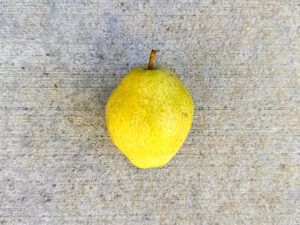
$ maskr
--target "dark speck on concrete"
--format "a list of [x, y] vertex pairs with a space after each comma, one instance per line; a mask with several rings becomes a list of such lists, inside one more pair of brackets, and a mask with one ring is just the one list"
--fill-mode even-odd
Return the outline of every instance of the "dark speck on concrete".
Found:
[[286, 167], [286, 165], [284, 164], [280, 164], [280, 168], [283, 169], [287, 168]]

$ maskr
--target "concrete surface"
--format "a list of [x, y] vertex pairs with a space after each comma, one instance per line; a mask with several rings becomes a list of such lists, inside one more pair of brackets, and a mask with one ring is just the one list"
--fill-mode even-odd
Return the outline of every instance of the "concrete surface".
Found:
[[[300, 140], [300, 5], [298, 0], [232, 1], [209, 0], [205, 1], [175, 1], [65, 0], [53, 1], [1, 0], [0, 8], [0, 224], [217, 224], [300, 224], [299, 208], [300, 200], [299, 158]], [[166, 167], [156, 169], [141, 170], [134, 167], [111, 142], [106, 129], [104, 107], [112, 90], [129, 70], [138, 65], [146, 64], [152, 48], [160, 50], [156, 59], [159, 64], [167, 66], [177, 73], [194, 98], [196, 110], [192, 128], [186, 141], [179, 153]]]

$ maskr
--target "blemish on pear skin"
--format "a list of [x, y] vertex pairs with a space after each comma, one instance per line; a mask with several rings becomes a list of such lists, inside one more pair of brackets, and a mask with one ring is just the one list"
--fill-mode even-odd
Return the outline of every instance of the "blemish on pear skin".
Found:
[[182, 115], [187, 118], [188, 117], [188, 113], [184, 112], [182, 112]]

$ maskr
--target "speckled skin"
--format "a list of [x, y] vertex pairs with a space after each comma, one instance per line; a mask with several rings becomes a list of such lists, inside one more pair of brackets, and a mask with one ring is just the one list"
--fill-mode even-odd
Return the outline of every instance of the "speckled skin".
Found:
[[149, 71], [145, 65], [134, 69], [128, 73], [113, 92], [106, 105], [106, 121], [109, 133], [113, 141], [116, 145], [128, 158], [134, 165], [140, 168], [147, 168], [163, 166], [174, 156], [182, 145], [188, 134], [192, 123], [194, 112], [194, 104], [192, 98], [178, 77], [173, 72], [166, 68], [161, 66], [155, 66]]

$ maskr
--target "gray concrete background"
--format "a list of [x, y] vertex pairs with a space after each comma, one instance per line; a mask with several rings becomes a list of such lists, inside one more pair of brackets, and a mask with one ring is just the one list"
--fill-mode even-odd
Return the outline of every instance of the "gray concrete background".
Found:
[[[300, 140], [300, 4], [298, 0], [232, 1], [209, 0], [205, 1], [152, 1], [91, 0], [51, 1], [1, 0], [0, 8], [0, 224], [231, 224], [300, 224], [299, 208], [300, 200], [299, 158]], [[193, 96], [196, 110], [192, 128], [182, 149], [169, 164], [161, 168], [142, 170], [135, 168], [110, 141], [105, 123], [105, 104], [112, 90], [129, 70], [138, 65], [146, 64], [152, 48], [160, 50], [155, 61], [175, 71]]]

